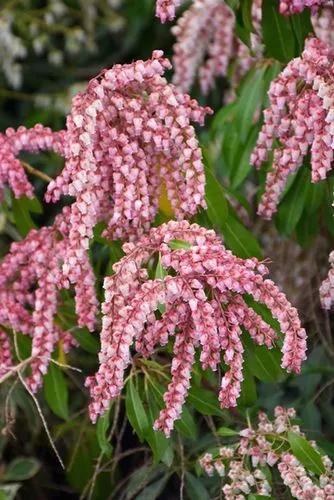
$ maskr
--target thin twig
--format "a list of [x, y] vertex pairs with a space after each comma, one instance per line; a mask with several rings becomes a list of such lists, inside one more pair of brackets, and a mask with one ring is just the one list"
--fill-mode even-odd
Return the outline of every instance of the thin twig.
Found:
[[33, 167], [27, 163], [23, 161], [21, 161], [21, 164], [26, 171], [31, 174], [49, 183], [50, 182], [53, 180], [50, 176]]
[[[63, 462], [53, 440], [46, 421], [41, 409], [38, 401], [36, 397], [26, 383], [22, 375], [20, 370], [16, 370], [19, 378], [22, 384], [29, 394], [33, 400], [36, 406], [38, 413], [40, 417], [46, 433], [51, 446], [54, 451], [57, 458], [62, 468], [65, 469], [64, 463]], [[18, 359], [22, 362], [19, 351], [17, 339], [17, 335], [15, 330], [13, 330], [14, 338], [14, 342], [15, 352]]]
[[0, 385], [14, 374], [20, 372], [20, 370], [24, 369], [26, 365], [27, 365], [31, 362], [33, 358], [31, 357], [30, 357], [23, 360], [17, 365], [9, 369], [9, 371], [4, 374], [0, 379]]
[[179, 447], [180, 451], [181, 463], [181, 467], [180, 486], [180, 500], [183, 500], [184, 498], [184, 487], [185, 469], [184, 450], [183, 444], [181, 438], [179, 434], [178, 435]]

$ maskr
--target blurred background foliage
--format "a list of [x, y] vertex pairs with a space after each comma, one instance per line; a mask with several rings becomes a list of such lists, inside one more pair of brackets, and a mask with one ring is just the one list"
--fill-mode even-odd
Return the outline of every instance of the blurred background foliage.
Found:
[[[334, 458], [334, 345], [331, 329], [333, 318], [319, 308], [318, 287], [326, 272], [328, 254], [334, 239], [333, 213], [331, 208], [334, 177], [313, 186], [309, 181], [310, 171], [307, 164], [290, 180], [274, 221], [265, 223], [256, 216], [256, 204], [264, 182], [265, 172], [257, 173], [249, 166], [249, 155], [261, 125], [261, 111], [266, 104], [266, 91], [286, 60], [299, 54], [310, 28], [308, 13], [287, 19], [278, 16], [274, 25], [268, 13], [262, 21], [266, 57], [247, 73], [237, 90], [235, 100], [225, 106], [221, 105], [228, 81], [219, 80], [206, 101], [216, 112], [200, 133], [207, 169], [206, 194], [210, 208], [197, 216], [198, 223], [216, 228], [223, 236], [227, 247], [241, 257], [253, 256], [270, 258], [272, 274], [298, 308], [309, 335], [309, 356], [299, 377], [287, 375], [281, 370], [279, 353], [252, 346], [245, 335], [246, 360], [244, 385], [238, 408], [229, 411], [220, 409], [216, 395], [220, 377], [201, 370], [199, 364], [195, 365], [190, 396], [171, 440], [152, 431], [152, 423], [162, 405], [162, 395], [169, 378], [170, 346], [161, 350], [151, 362], [135, 356], [122, 397], [117, 399], [108, 413], [93, 427], [87, 416], [88, 397], [84, 385], [84, 377], [97, 369], [98, 335], [76, 328], [73, 302], [70, 294], [64, 295], [64, 306], [58, 313], [58, 321], [72, 332], [81, 346], [65, 358], [60, 345], [54, 361], [80, 368], [81, 372], [52, 364], [44, 382], [44, 388], [37, 396], [39, 408], [17, 378], [8, 379], [0, 387], [1, 433], [0, 499], [133, 499], [144, 500], [180, 498], [180, 487], [184, 498], [205, 500], [220, 497], [220, 480], [200, 475], [197, 459], [207, 448], [223, 443], [227, 436], [218, 430], [222, 427], [242, 428], [245, 417], [252, 418], [260, 407], [270, 411], [278, 404], [295, 407], [309, 436], [318, 441], [324, 451]], [[162, 25], [154, 16], [154, 0], [2, 0], [0, 4], [0, 128], [30, 126], [38, 122], [56, 129], [63, 128], [72, 96], [105, 67], [147, 57], [158, 47], [171, 57], [173, 40], [169, 25]], [[21, 239], [32, 227], [49, 223], [58, 209], [43, 203], [45, 181], [35, 178], [38, 198], [15, 200], [8, 194], [0, 208], [0, 254], [5, 255], [11, 241]], [[97, 227], [91, 251], [99, 286], [104, 275], [112, 272], [111, 265], [123, 255], [119, 244], [107, 242], [100, 236], [101, 228]], [[53, 154], [44, 153], [34, 156], [22, 155], [22, 159], [52, 177], [62, 168], [62, 160]], [[251, 29], [243, 2], [228, 1], [238, 14], [238, 29], [246, 43]], [[17, 359], [22, 361], [29, 356], [30, 339], [17, 333]], [[41, 417], [42, 413], [65, 466], [63, 471], [48, 440]], [[171, 216], [162, 204], [157, 224]], [[264, 308], [258, 311], [277, 329], [277, 324]], [[191, 95], [205, 103], [195, 87]]]

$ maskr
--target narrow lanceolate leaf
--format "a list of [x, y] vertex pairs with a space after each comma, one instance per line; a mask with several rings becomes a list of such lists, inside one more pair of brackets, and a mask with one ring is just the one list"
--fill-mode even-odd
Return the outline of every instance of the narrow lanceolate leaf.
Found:
[[101, 451], [106, 457], [110, 458], [112, 454], [113, 449], [109, 441], [107, 433], [109, 428], [110, 422], [110, 410], [103, 415], [98, 420], [96, 428], [97, 438]]
[[172, 250], [185, 249], [191, 248], [192, 245], [188, 242], [181, 240], [174, 239], [169, 242], [168, 245]]
[[236, 120], [241, 141], [244, 143], [249, 133], [250, 128], [253, 124], [254, 114], [256, 110], [260, 105], [263, 98], [264, 78], [264, 74], [266, 71], [266, 66], [253, 69], [249, 72], [242, 87], [242, 90], [238, 100], [238, 110]]
[[302, 168], [298, 173], [291, 187], [283, 199], [279, 206], [279, 210], [277, 216], [277, 224], [279, 231], [286, 235], [290, 235], [295, 228], [301, 217], [305, 206], [311, 183], [310, 182], [310, 171], [306, 168]]
[[185, 472], [185, 488], [188, 498], [194, 500], [210, 500], [211, 496], [210, 496], [208, 491], [201, 480], [189, 472]]
[[59, 367], [52, 363], [49, 367], [48, 371], [44, 378], [44, 395], [47, 403], [51, 410], [59, 417], [65, 420], [69, 419], [68, 396], [68, 387], [63, 373]]
[[244, 336], [243, 340], [244, 342], [246, 354], [245, 358], [250, 372], [260, 380], [266, 382], [274, 382], [280, 380], [284, 377], [284, 372], [280, 366], [281, 358], [281, 352], [276, 348], [270, 350], [265, 346], [259, 346], [254, 344], [248, 336]]
[[31, 229], [36, 228], [36, 225], [31, 217], [31, 213], [41, 213], [42, 209], [40, 204], [37, 198], [30, 199], [25, 196], [18, 199], [13, 198], [12, 206], [12, 210], [15, 224], [18, 230], [22, 236], [26, 236]]
[[127, 385], [126, 398], [126, 413], [131, 425], [135, 431], [141, 441], [143, 441], [146, 435], [148, 428], [148, 421], [145, 410], [137, 390], [135, 386], [132, 378], [131, 377]]
[[236, 218], [231, 215], [227, 219], [223, 225], [222, 230], [225, 242], [227, 247], [234, 253], [239, 257], [244, 258], [253, 257], [261, 258], [261, 250], [259, 245], [256, 239], [251, 232], [242, 225]]
[[240, 434], [236, 431], [232, 429], [225, 427], [221, 427], [217, 430], [217, 434], [220, 436], [225, 437], [230, 437], [239, 435]]
[[205, 190], [207, 206], [207, 212], [210, 220], [212, 224], [216, 227], [221, 228], [222, 224], [226, 221], [228, 214], [228, 208], [227, 203], [225, 197], [224, 191], [221, 185], [217, 180], [212, 173], [209, 168], [206, 168], [206, 183]]
[[284, 63], [288, 62], [295, 56], [295, 39], [290, 20], [287, 16], [282, 16], [279, 12], [279, 2], [276, 0], [262, 0], [262, 29], [263, 41], [265, 45], [265, 56], [272, 57]]
[[304, 467], [315, 474], [320, 475], [324, 473], [325, 469], [321, 456], [311, 445], [305, 438], [293, 432], [288, 432], [288, 438], [292, 451], [295, 456], [301, 463]]
[[208, 390], [193, 386], [189, 392], [188, 401], [196, 410], [205, 415], [211, 415], [222, 416], [223, 414], [218, 402], [217, 395], [213, 392]]

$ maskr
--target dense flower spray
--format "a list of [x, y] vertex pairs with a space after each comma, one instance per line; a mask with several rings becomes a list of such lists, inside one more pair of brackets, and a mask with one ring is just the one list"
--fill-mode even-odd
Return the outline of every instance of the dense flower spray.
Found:
[[0, 377], [1, 377], [6, 373], [7, 373], [13, 364], [11, 352], [11, 344], [9, 338], [7, 334], [4, 330], [0, 329]]
[[272, 83], [269, 91], [270, 107], [264, 111], [264, 123], [255, 148], [251, 156], [251, 163], [259, 168], [268, 158], [268, 152], [272, 149], [275, 139], [279, 141], [279, 147], [274, 148], [274, 157], [271, 171], [267, 174], [266, 187], [257, 212], [265, 218], [270, 219], [277, 208], [280, 196], [286, 184], [289, 175], [296, 172], [302, 165], [306, 155], [310, 150], [312, 174], [312, 182], [317, 182], [325, 178], [332, 168], [334, 131], [333, 93], [333, 73], [334, 53], [327, 45], [316, 38], [306, 40], [305, 49], [301, 56], [291, 61], [282, 72]]
[[320, 39], [326, 43], [334, 49], [334, 5], [332, 1], [327, 4], [314, 15], [312, 17], [312, 22], [315, 34]]
[[[327, 455], [321, 457], [324, 469], [323, 473], [318, 477], [309, 474], [293, 454], [292, 450], [286, 448], [289, 441], [289, 431], [302, 437], [304, 436], [299, 427], [293, 422], [297, 414], [293, 408], [285, 409], [281, 407], [275, 407], [275, 417], [272, 421], [262, 410], [258, 415], [258, 425], [254, 427], [250, 425], [239, 433], [239, 441], [231, 445], [221, 447], [216, 457], [207, 452], [200, 460], [201, 467], [211, 476], [215, 473], [222, 477], [226, 476], [226, 481], [223, 487], [224, 498], [227, 500], [244, 499], [246, 495], [253, 493], [259, 495], [270, 496], [272, 489], [269, 478], [265, 473], [264, 466], [277, 467], [284, 484], [288, 487], [292, 496], [300, 500], [312, 499], [329, 500], [334, 497], [334, 475], [333, 464]], [[316, 443], [312, 442], [312, 446], [316, 449]]]
[[[100, 366], [96, 376], [86, 379], [91, 393], [90, 416], [93, 421], [108, 408], [109, 402], [119, 394], [123, 385], [124, 371], [130, 361], [130, 347], [135, 339], [135, 349], [145, 356], [151, 355], [157, 346], [166, 344], [170, 335], [175, 335], [174, 354], [171, 370], [172, 379], [164, 396], [165, 406], [155, 424], [155, 429], [160, 429], [169, 435], [176, 419], [180, 416], [190, 383], [191, 371], [195, 358], [195, 348], [200, 347], [201, 351], [200, 360], [203, 368], [216, 369], [221, 360], [221, 352], [228, 368], [222, 380], [219, 400], [223, 407], [235, 406], [239, 395], [242, 378], [243, 350], [240, 327], [244, 326], [256, 343], [272, 347], [277, 337], [276, 333], [245, 301], [243, 295], [248, 294], [268, 307], [279, 322], [282, 331], [285, 335], [282, 366], [289, 371], [299, 372], [306, 349], [306, 334], [302, 328], [296, 311], [272, 281], [264, 278], [267, 268], [255, 259], [240, 259], [224, 248], [215, 233], [185, 221], [177, 222], [172, 221], [151, 231], [136, 243], [124, 243], [125, 257], [114, 265], [114, 274], [104, 281], [105, 294], [101, 339]], [[160, 255], [162, 268], [173, 273], [161, 279], [148, 279], [147, 265], [156, 254]], [[171, 240], [181, 240], [188, 243], [187, 248], [172, 250]], [[156, 316], [159, 304], [163, 304], [165, 309], [160, 318]]]
[[[177, 40], [174, 46], [173, 66], [174, 70], [173, 81], [177, 87], [184, 91], [189, 91], [194, 82], [197, 71], [202, 92], [206, 95], [214, 85], [214, 81], [217, 76], [225, 76], [230, 62], [235, 59], [236, 65], [233, 73], [234, 79], [238, 80], [249, 68], [255, 59], [248, 47], [241, 42], [235, 35], [235, 16], [231, 8], [222, 0], [194, 0], [193, 4], [186, 10], [172, 30]], [[258, 32], [261, 14], [261, 2], [257, 0], [252, 5], [253, 24]], [[252, 34], [251, 39], [254, 53], [258, 53], [261, 49], [258, 35]]]
[[330, 309], [334, 304], [334, 251], [332, 251], [329, 257], [330, 269], [327, 277], [322, 283], [320, 289], [320, 297], [322, 305], [324, 309]]

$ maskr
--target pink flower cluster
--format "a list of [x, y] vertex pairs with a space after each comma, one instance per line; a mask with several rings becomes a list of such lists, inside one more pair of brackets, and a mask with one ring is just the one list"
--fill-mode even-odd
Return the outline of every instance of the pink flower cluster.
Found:
[[[214, 81], [217, 76], [225, 76], [230, 62], [236, 59], [236, 67], [234, 72], [240, 78], [247, 71], [254, 60], [248, 48], [235, 35], [235, 16], [231, 8], [222, 0], [194, 0], [193, 4], [186, 10], [172, 30], [177, 40], [174, 46], [173, 66], [174, 68], [173, 83], [183, 91], [189, 91], [193, 84], [198, 70], [201, 89], [205, 95], [214, 87]], [[261, 2], [257, 0], [253, 3], [252, 12], [254, 24], [258, 30], [261, 14]], [[257, 35], [252, 34], [253, 49], [258, 50], [260, 45]]]
[[[278, 321], [285, 336], [283, 351], [282, 366], [289, 371], [299, 372], [306, 349], [306, 334], [301, 325], [296, 311], [272, 281], [263, 277], [268, 272], [266, 267], [255, 259], [240, 259], [224, 248], [215, 233], [185, 221], [177, 222], [173, 221], [153, 229], [136, 243], [127, 243], [122, 246], [126, 256], [113, 266], [114, 274], [104, 279], [105, 301], [103, 305], [103, 323], [101, 337], [100, 367], [96, 375], [87, 379], [91, 394], [90, 415], [93, 422], [108, 408], [109, 402], [119, 394], [123, 385], [124, 370], [130, 362], [130, 348], [135, 340], [135, 350], [145, 356], [151, 355], [156, 347], [166, 344], [170, 335], [175, 336], [173, 361], [171, 371], [172, 379], [164, 396], [165, 406], [155, 424], [155, 429], [159, 429], [169, 435], [176, 419], [180, 416], [190, 383], [191, 371], [194, 361], [196, 347], [201, 349], [200, 360], [203, 367], [215, 370], [221, 361], [221, 352], [228, 369], [222, 379], [219, 400], [223, 407], [235, 406], [242, 382], [243, 346], [241, 340], [241, 325], [247, 329], [254, 342], [272, 348], [278, 334], [244, 301], [243, 294], [249, 294], [258, 302], [265, 304]], [[147, 267], [156, 255], [160, 255], [162, 268], [173, 273], [162, 279], [149, 279]], [[184, 240], [186, 248], [173, 249], [172, 240]], [[165, 309], [160, 318], [157, 312], [160, 303]]]
[[334, 49], [334, 6], [333, 1], [330, 1], [325, 4], [325, 6], [317, 12], [317, 14], [312, 16], [312, 22], [315, 34], [321, 40], [327, 44]]
[[258, 213], [269, 220], [277, 209], [280, 196], [286, 185], [289, 175], [296, 172], [302, 165], [305, 157], [310, 150], [312, 174], [312, 182], [317, 182], [325, 178], [332, 168], [334, 136], [334, 99], [333, 95], [334, 89], [333, 67], [334, 61], [334, 52], [323, 42], [315, 38], [307, 40], [301, 57], [292, 60], [281, 73], [272, 83], [269, 91], [270, 107], [264, 111], [264, 124], [258, 138], [256, 146], [251, 156], [251, 163], [258, 168], [269, 158], [268, 152], [272, 149], [275, 140], [279, 140], [279, 146], [275, 147], [272, 168], [267, 175], [265, 191], [263, 195], [258, 209]]
[[[68, 244], [66, 219], [62, 213], [56, 220], [53, 226], [31, 231], [23, 241], [13, 243], [9, 252], [2, 261], [0, 265], [0, 323], [13, 329], [32, 336], [32, 350], [31, 375], [27, 382], [31, 390], [36, 391], [41, 384], [43, 375], [47, 370], [51, 355], [58, 341], [62, 341], [63, 348], [66, 352], [77, 343], [69, 332], [63, 332], [56, 321], [57, 308], [60, 301], [59, 290], [66, 285], [62, 273], [62, 265], [66, 255]], [[85, 326], [93, 331], [95, 324], [95, 315], [97, 311], [97, 303], [94, 284], [94, 277], [87, 254], [83, 271], [74, 286], [75, 290], [76, 309], [79, 326]]]
[[[272, 489], [271, 485], [263, 470], [263, 466], [277, 467], [284, 484], [288, 487], [291, 495], [295, 498], [302, 500], [310, 500], [314, 498], [321, 500], [332, 500], [334, 496], [334, 473], [332, 461], [326, 456], [322, 456], [325, 473], [319, 477], [309, 476], [304, 468], [293, 454], [291, 450], [286, 448], [289, 441], [288, 434], [289, 430], [304, 437], [299, 427], [293, 423], [296, 413], [293, 408], [285, 409], [281, 407], [275, 407], [275, 419], [270, 420], [264, 412], [258, 412], [258, 425], [254, 427], [250, 425], [239, 433], [239, 441], [233, 445], [221, 447], [216, 457], [207, 452], [199, 461], [201, 466], [210, 477], [216, 472], [222, 477], [226, 476], [226, 481], [223, 487], [224, 498], [228, 500], [243, 499], [249, 494], [270, 496]], [[316, 449], [316, 443], [311, 443]]]
[[178, 91], [161, 76], [171, 66], [158, 50], [149, 61], [138, 61], [128, 65], [117, 65], [92, 80], [85, 91], [74, 97], [71, 114], [67, 117], [67, 129], [58, 133], [37, 124], [32, 130], [21, 127], [16, 131], [9, 129], [0, 138], [0, 189], [8, 183], [16, 196], [32, 196], [33, 190], [17, 157], [22, 150], [33, 152], [50, 149], [65, 157], [65, 166], [60, 175], [48, 185], [46, 196], [48, 202], [55, 202], [63, 195], [74, 196], [74, 202], [63, 210], [52, 226], [32, 231], [23, 242], [12, 244], [10, 252], [0, 264], [0, 323], [33, 336], [32, 361], [32, 375], [28, 382], [32, 391], [37, 389], [47, 368], [50, 356], [58, 340], [62, 338], [65, 349], [72, 345], [72, 336], [60, 331], [55, 321], [60, 289], [74, 286], [78, 324], [93, 330], [98, 306], [94, 284], [94, 275], [87, 252], [95, 224], [103, 221], [108, 225], [104, 235], [110, 238], [136, 238], [148, 229], [157, 212], [161, 187], [164, 182], [176, 217], [180, 218], [194, 214], [199, 206], [205, 207], [204, 192], [205, 179], [201, 152], [191, 121], [202, 123], [210, 109], [200, 107], [196, 101]]
[[319, 8], [320, 7], [328, 4], [328, 0], [280, 0], [280, 13], [284, 15], [289, 15], [302, 12], [306, 8], [310, 8], [313, 14], [316, 13]]

